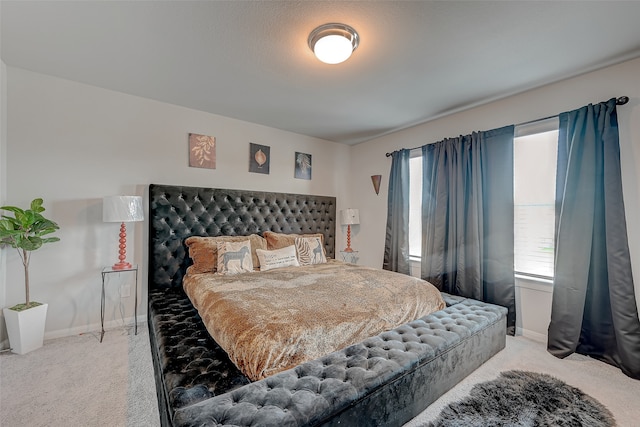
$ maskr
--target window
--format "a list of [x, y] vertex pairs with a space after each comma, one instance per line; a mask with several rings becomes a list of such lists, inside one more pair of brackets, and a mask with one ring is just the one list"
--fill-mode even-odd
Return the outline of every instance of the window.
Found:
[[522, 129], [517, 130], [514, 142], [514, 237], [515, 271], [521, 274], [551, 278], [554, 271], [555, 190], [558, 129], [556, 120], [554, 130], [540, 131], [532, 133]]
[[[514, 143], [514, 239], [515, 271], [519, 274], [552, 279], [554, 270], [555, 186], [558, 128], [558, 120], [555, 118], [516, 127]], [[415, 150], [410, 161], [410, 202], [409, 225], [409, 253], [412, 258], [420, 258], [422, 233], [421, 222], [422, 194], [422, 165], [421, 150]]]
[[412, 154], [410, 161], [410, 196], [409, 205], [410, 209], [409, 214], [409, 251], [410, 257], [421, 258], [421, 252], [422, 230], [421, 226], [422, 204], [422, 163], [421, 150], [415, 150]]

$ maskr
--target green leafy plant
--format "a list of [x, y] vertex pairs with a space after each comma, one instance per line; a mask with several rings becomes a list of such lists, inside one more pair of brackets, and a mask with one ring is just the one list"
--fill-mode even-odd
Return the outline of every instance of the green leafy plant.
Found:
[[17, 310], [26, 309], [39, 304], [30, 301], [29, 290], [29, 264], [31, 252], [37, 250], [44, 244], [59, 241], [59, 237], [43, 237], [53, 233], [60, 228], [55, 222], [46, 218], [41, 213], [46, 209], [42, 207], [43, 201], [40, 197], [32, 201], [29, 209], [24, 210], [20, 208], [12, 206], [6, 206], [0, 207], [0, 210], [4, 210], [13, 213], [13, 217], [5, 215], [0, 216], [0, 243], [11, 247], [17, 249], [24, 267], [25, 281], [25, 303], [11, 308]]

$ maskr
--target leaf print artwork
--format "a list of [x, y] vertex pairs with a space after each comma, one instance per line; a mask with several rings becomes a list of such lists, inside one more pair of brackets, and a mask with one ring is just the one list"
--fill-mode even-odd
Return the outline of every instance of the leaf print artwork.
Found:
[[189, 134], [189, 146], [190, 150], [189, 155], [189, 166], [202, 168], [215, 169], [216, 165], [215, 137], [197, 134]]
[[254, 157], [259, 166], [257, 167], [262, 167], [262, 166], [266, 161], [267, 160], [266, 155], [262, 152], [261, 148], [260, 150], [259, 148]]
[[269, 174], [270, 166], [270, 147], [265, 145], [250, 143], [249, 146], [249, 172], [256, 173]]
[[198, 143], [194, 146], [192, 150], [199, 164], [199, 165], [203, 165], [205, 161], [211, 161], [211, 152], [214, 145], [210, 138], [200, 137], [198, 139]]

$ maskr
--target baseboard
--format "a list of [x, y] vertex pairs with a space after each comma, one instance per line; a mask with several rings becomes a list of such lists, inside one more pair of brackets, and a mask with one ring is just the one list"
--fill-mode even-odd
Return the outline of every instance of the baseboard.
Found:
[[547, 336], [548, 335], [537, 332], [521, 328], [522, 327], [516, 327], [516, 334], [517, 336], [521, 336], [538, 342], [545, 343], [547, 342]]
[[[45, 332], [44, 340], [48, 340], [60, 338], [99, 331], [101, 330], [101, 324], [97, 323], [72, 328]], [[107, 321], [104, 324], [104, 330], [114, 329], [120, 327], [130, 327], [134, 325], [134, 316], [122, 319]], [[138, 327], [146, 322], [146, 315], [138, 315]], [[8, 340], [7, 342], [7, 348], [8, 346]]]

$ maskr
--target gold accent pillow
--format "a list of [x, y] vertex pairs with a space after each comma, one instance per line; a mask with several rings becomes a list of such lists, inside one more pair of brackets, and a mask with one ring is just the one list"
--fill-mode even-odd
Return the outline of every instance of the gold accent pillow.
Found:
[[295, 245], [295, 239], [301, 237], [316, 237], [320, 238], [324, 250], [324, 236], [322, 233], [310, 234], [289, 234], [279, 233], [268, 231], [266, 231], [262, 233], [266, 241], [268, 250], [280, 249], [288, 246]]

